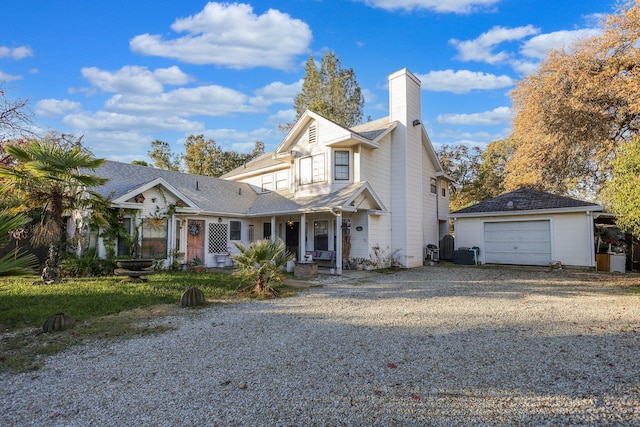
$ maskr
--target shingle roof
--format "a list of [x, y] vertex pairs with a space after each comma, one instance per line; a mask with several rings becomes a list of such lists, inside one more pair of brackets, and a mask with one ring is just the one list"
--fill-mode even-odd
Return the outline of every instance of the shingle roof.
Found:
[[372, 141], [376, 139], [379, 135], [386, 131], [386, 130], [395, 123], [389, 121], [389, 116], [378, 119], [365, 123], [350, 128], [350, 130]]
[[101, 177], [109, 178], [108, 182], [95, 190], [101, 195], [113, 199], [120, 197], [156, 179], [161, 178], [197, 205], [197, 207], [207, 212], [244, 214], [252, 207], [258, 195], [254, 189], [249, 184], [230, 181], [198, 175], [189, 174], [143, 166], [109, 161], [91, 173]]
[[283, 164], [283, 162], [273, 158], [273, 152], [269, 152], [258, 157], [252, 160], [241, 166], [236, 168], [220, 177], [223, 178], [231, 177], [245, 173], [259, 170], [265, 168], [277, 165], [288, 166]]
[[514, 212], [538, 210], [560, 209], [565, 208], [580, 208], [601, 207], [597, 204], [583, 201], [564, 196], [560, 196], [527, 188], [523, 188], [496, 197], [459, 210], [451, 213], [452, 214], [482, 213], [505, 212]]
[[160, 169], [111, 161], [107, 161], [102, 167], [90, 172], [97, 176], [109, 178], [109, 181], [95, 190], [104, 197], [109, 197], [114, 200], [155, 180], [161, 178], [194, 203], [205, 212], [235, 215], [269, 215], [319, 209], [327, 209], [343, 206], [350, 197], [367, 183], [355, 183], [333, 193], [322, 196], [316, 196], [294, 200], [293, 194], [276, 192], [257, 193], [255, 189], [248, 184]]
[[295, 199], [292, 193], [287, 193], [271, 192], [260, 194], [253, 207], [248, 213], [252, 215], [268, 215], [289, 212], [298, 212], [329, 209], [339, 207], [343, 207], [349, 199], [363, 187], [367, 186], [366, 182], [354, 183], [335, 192], [324, 195], [307, 197]]

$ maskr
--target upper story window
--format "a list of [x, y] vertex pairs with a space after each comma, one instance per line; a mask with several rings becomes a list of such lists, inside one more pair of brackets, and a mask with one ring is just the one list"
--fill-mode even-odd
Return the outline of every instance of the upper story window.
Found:
[[349, 151], [334, 151], [334, 180], [349, 180]]
[[281, 172], [276, 172], [275, 176], [276, 184], [276, 190], [285, 189], [289, 187], [288, 181], [289, 173], [288, 171], [279, 171]]
[[262, 175], [262, 183], [261, 187], [263, 192], [266, 191], [272, 191], [273, 189], [272, 174]]
[[308, 184], [320, 182], [325, 182], [325, 154], [319, 154], [317, 155], [311, 156], [300, 159], [300, 184]]
[[441, 189], [441, 193], [442, 197], [446, 197], [447, 193], [447, 183], [445, 180], [441, 180], [440, 183]]
[[430, 190], [432, 194], [437, 194], [437, 183], [436, 178], [430, 178]]

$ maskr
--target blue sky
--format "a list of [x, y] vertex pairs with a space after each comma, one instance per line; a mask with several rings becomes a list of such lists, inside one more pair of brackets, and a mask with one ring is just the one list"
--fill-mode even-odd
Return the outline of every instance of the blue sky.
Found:
[[70, 1], [31, 0], [14, 2], [4, 9], [0, 39], [0, 79], [8, 97], [28, 99], [39, 134], [51, 130], [83, 136], [83, 141], [97, 156], [119, 161], [146, 160], [152, 139], [168, 141], [175, 152], [182, 152], [187, 135], [202, 134], [226, 148], [248, 153], [257, 140], [265, 142], [268, 151], [274, 149], [284, 136], [277, 127], [294, 119], [293, 98], [300, 90], [305, 63], [311, 54], [319, 61], [327, 50], [337, 53], [343, 68], [353, 68], [366, 97], [364, 117], [379, 118], [388, 115], [387, 75], [406, 67], [422, 80], [422, 120], [435, 146], [463, 143], [482, 146], [510, 134], [511, 108], [509, 92], [523, 76], [534, 71], [549, 49], [566, 47], [576, 38], [597, 34], [602, 16], [614, 12], [615, 0], [309, 0], [251, 1], [232, 3], [184, 0], [160, 2], [154, 0]]

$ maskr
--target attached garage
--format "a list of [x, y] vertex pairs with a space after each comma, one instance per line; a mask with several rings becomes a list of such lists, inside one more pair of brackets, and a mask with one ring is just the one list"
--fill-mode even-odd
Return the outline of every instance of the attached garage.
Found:
[[560, 261], [563, 265], [587, 267], [595, 267], [594, 233], [593, 218], [603, 211], [603, 207], [592, 203], [525, 188], [488, 200], [450, 214], [454, 221], [455, 239], [455, 249], [479, 247], [478, 259], [481, 263], [492, 264], [548, 266], [551, 261]]

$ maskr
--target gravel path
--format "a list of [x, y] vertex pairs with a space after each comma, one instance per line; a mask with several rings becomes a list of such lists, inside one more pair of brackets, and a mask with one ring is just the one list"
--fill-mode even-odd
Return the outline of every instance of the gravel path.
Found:
[[637, 277], [535, 269], [468, 268], [444, 265], [342, 280], [306, 290], [294, 298], [211, 305], [201, 310], [183, 310], [180, 315], [153, 321], [178, 327], [176, 331], [124, 341], [97, 342], [48, 359], [45, 368], [33, 373], [0, 376], [0, 426], [249, 426], [598, 425], [640, 425], [640, 295], [627, 289]]

